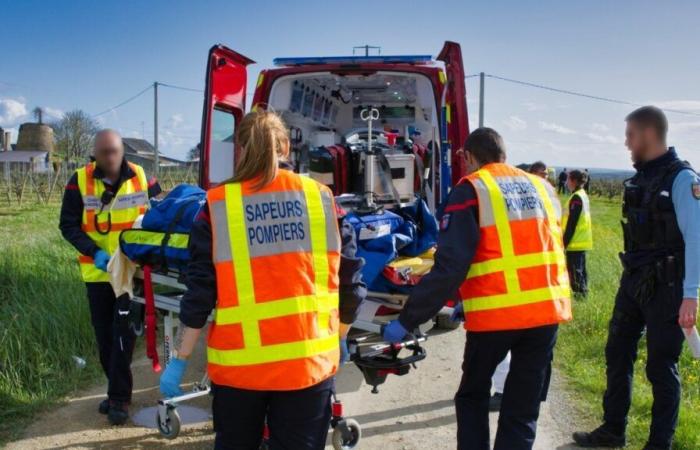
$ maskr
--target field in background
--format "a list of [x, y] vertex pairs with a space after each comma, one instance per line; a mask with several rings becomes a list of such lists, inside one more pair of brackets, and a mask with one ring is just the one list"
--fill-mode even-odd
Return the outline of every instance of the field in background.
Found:
[[[17, 434], [36, 411], [54, 404], [66, 394], [93, 382], [100, 376], [84, 289], [79, 279], [74, 250], [63, 241], [57, 228], [59, 208], [55, 205], [49, 206], [34, 205], [30, 208], [0, 207], [0, 228], [3, 238], [0, 242], [0, 445]], [[591, 275], [591, 293], [588, 301], [575, 303], [575, 321], [562, 327], [554, 364], [567, 376], [574, 407], [588, 419], [586, 424], [571, 424], [572, 429], [586, 428], [597, 422], [602, 413], [600, 404], [605, 386], [604, 348], [607, 335], [607, 326], [620, 273], [617, 254], [621, 248], [619, 201], [596, 197], [592, 203], [596, 248], [589, 257], [589, 271]], [[675, 449], [700, 449], [700, 380], [700, 362], [693, 360], [685, 349], [681, 364], [684, 388], [681, 418]], [[635, 378], [634, 404], [630, 421], [631, 448], [641, 448], [646, 438], [651, 406], [651, 391], [644, 375], [645, 352], [643, 342]], [[71, 355], [78, 355], [87, 359], [87, 367], [81, 370], [76, 367]]]
[[[574, 321], [561, 327], [561, 333], [555, 356], [555, 363], [568, 378], [568, 383], [576, 408], [592, 419], [595, 427], [602, 416], [602, 396], [605, 389], [605, 360], [604, 349], [607, 337], [608, 322], [610, 318], [621, 271], [621, 267], [617, 256], [622, 247], [619, 201], [594, 198], [592, 204], [595, 250], [589, 255], [588, 266], [590, 277], [590, 293], [587, 301], [576, 301], [574, 305]], [[700, 379], [700, 361], [692, 359], [686, 347], [683, 353], [681, 363], [681, 372], [683, 379], [683, 389], [680, 421], [674, 449], [693, 450], [700, 448]], [[642, 448], [647, 437], [652, 403], [651, 388], [645, 376], [646, 344], [644, 338], [640, 345], [639, 359], [635, 367], [634, 397], [628, 432], [631, 448]], [[584, 430], [592, 424], [571, 424], [574, 428]]]

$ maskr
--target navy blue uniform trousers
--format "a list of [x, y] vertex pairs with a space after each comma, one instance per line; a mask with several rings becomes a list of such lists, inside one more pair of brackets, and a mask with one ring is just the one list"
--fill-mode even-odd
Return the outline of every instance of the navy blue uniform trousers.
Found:
[[334, 390], [334, 377], [306, 389], [291, 391], [253, 391], [218, 385], [212, 385], [214, 430], [216, 433], [215, 450], [259, 450], [266, 421], [269, 429], [268, 449], [273, 450], [324, 450], [331, 419], [331, 401]]
[[566, 256], [568, 272], [572, 291], [575, 293], [581, 294], [585, 296], [588, 292], [588, 277], [586, 263], [586, 251], [567, 251]]
[[541, 399], [545, 398], [550, 365], [557, 336], [558, 324], [522, 330], [486, 332], [468, 332], [463, 364], [463, 375], [455, 400], [458, 429], [458, 450], [488, 450], [490, 446], [489, 419], [489, 402], [492, 376], [497, 366], [510, 350], [512, 356], [510, 370], [505, 383], [494, 450], [530, 450], [534, 443]]
[[105, 375], [108, 379], [108, 398], [114, 401], [127, 402], [131, 401], [133, 382], [132, 373], [130, 367], [136, 338], [134, 333], [128, 325], [128, 317], [119, 315], [118, 309], [128, 310], [130, 301], [125, 295], [117, 299], [109, 282], [86, 283], [92, 323], [95, 333], [101, 366]]
[[[651, 384], [654, 397], [649, 442], [662, 448], [670, 447], [678, 420], [681, 390], [678, 363], [684, 336], [678, 322], [678, 314], [682, 298], [682, 283], [679, 279], [673, 287], [654, 280], [654, 275], [639, 269], [635, 272], [625, 272], [622, 277], [609, 327], [609, 333], [606, 348], [607, 378], [607, 388], [604, 398], [604, 420], [607, 428], [618, 434], [624, 433], [631, 401], [634, 364], [637, 358], [639, 341], [646, 327], [647, 354], [646, 375]], [[647, 286], [646, 296], [640, 290], [640, 286]]]

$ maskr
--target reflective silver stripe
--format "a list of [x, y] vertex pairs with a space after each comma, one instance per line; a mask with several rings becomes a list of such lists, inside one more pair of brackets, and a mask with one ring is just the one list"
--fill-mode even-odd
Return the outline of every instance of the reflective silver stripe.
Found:
[[303, 191], [284, 191], [250, 195], [243, 197], [246, 236], [236, 237], [247, 240], [250, 258], [294, 252], [311, 252], [311, 241], [308, 211], [305, 197]]
[[[128, 209], [146, 205], [148, 202], [148, 195], [146, 191], [133, 192], [135, 193], [117, 195], [117, 196], [109, 205], [105, 206], [105, 210], [115, 211]], [[82, 197], [85, 210], [99, 210], [102, 205], [99, 197], [90, 195], [86, 195]]]
[[213, 248], [213, 262], [216, 263], [228, 262], [232, 261], [232, 250], [229, 232], [228, 221], [225, 201], [209, 202], [210, 215], [212, 223], [213, 236], [215, 236]]
[[326, 223], [327, 251], [340, 251], [341, 245], [335, 209], [332, 199], [332, 194], [322, 190], [321, 195], [322, 203], [325, 211]]
[[479, 210], [479, 223], [480, 227], [493, 226], [495, 223], [495, 219], [488, 189], [481, 179], [476, 179], [471, 181], [475, 189], [477, 195]]

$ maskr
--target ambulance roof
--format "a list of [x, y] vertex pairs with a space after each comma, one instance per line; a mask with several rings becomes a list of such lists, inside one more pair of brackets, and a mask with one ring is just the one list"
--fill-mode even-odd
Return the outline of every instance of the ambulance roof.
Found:
[[342, 56], [320, 57], [290, 57], [274, 58], [273, 63], [276, 67], [288, 66], [313, 65], [340, 64], [427, 64], [433, 61], [431, 55], [398, 55], [396, 56]]

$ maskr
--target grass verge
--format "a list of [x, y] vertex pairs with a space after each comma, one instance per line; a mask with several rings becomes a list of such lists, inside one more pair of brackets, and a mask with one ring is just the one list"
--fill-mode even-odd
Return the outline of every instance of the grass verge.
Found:
[[[71, 391], [94, 382], [100, 374], [84, 285], [80, 280], [74, 251], [62, 238], [58, 229], [58, 208], [34, 206], [30, 209], [0, 209], [0, 309], [0, 445], [17, 436], [35, 413], [54, 404]], [[87, 359], [86, 369], [79, 369], [73, 359], [73, 354]]]
[[[584, 430], [598, 422], [602, 416], [602, 397], [606, 386], [604, 349], [607, 338], [607, 331], [621, 272], [618, 254], [622, 248], [622, 240], [620, 224], [620, 202], [594, 198], [592, 202], [592, 212], [594, 228], [594, 250], [588, 255], [588, 268], [590, 280], [590, 293], [587, 300], [574, 302], [574, 320], [562, 327], [555, 358], [557, 366], [567, 377], [570, 390], [577, 404], [572, 405], [590, 419], [589, 423], [571, 425], [575, 428]], [[680, 363], [683, 388], [680, 421], [676, 434], [674, 449], [693, 450], [700, 448], [700, 383], [698, 379], [700, 372], [700, 361], [693, 359], [685, 347]], [[640, 347], [639, 357], [635, 369], [633, 403], [629, 418], [628, 437], [631, 448], [642, 448], [648, 436], [652, 400], [651, 387], [645, 376], [645, 367], [647, 356], [645, 339], [643, 337]]]

